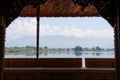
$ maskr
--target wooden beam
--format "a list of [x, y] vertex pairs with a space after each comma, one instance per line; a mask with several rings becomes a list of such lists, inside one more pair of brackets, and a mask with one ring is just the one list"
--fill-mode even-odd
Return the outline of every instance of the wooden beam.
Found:
[[36, 47], [36, 54], [38, 60], [39, 54], [39, 22], [40, 18], [39, 20], [40, 7], [38, 7], [37, 10], [36, 18], [37, 22], [37, 34]]
[[116, 1], [118, 0], [116, 0], [115, 4], [116, 2], [116, 13], [115, 11], [116, 15], [116, 20], [115, 33], [115, 43], [116, 57], [116, 73], [117, 79], [115, 80], [120, 80], [120, 76], [119, 78], [120, 74], [120, 32], [119, 19], [119, 3]]
[[5, 30], [4, 25], [3, 27], [0, 23], [0, 80], [3, 80], [3, 65], [4, 67], [3, 63], [4, 53], [4, 42], [5, 34]]

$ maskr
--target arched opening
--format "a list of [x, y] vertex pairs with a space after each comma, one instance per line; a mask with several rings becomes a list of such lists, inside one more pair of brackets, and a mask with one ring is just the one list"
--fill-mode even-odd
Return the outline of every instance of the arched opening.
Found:
[[25, 18], [19, 17], [15, 19], [9, 26], [6, 30], [6, 42], [5, 47], [6, 45], [5, 52], [5, 58], [36, 58], [36, 49], [35, 51], [36, 47], [36, 31], [37, 27], [36, 26], [36, 22], [35, 18], [31, 18], [29, 17]]
[[[43, 76], [42, 79], [45, 79], [46, 80], [46, 79], [50, 79], [50, 80], [56, 80], [58, 77], [59, 79], [63, 79], [64, 80], [64, 79], [68, 79], [69, 80], [69, 79], [74, 79], [73, 77], [75, 76], [75, 79], [85, 79], [86, 80], [86, 79], [95, 79], [95, 80], [99, 78], [99, 79], [115, 79], [115, 74], [117, 72], [118, 74], [117, 75], [119, 74], [119, 65], [118, 64], [116, 68], [117, 70], [115, 71], [115, 69], [113, 68], [112, 69], [108, 69], [106, 68], [106, 70], [105, 69], [97, 69], [97, 72], [96, 69], [88, 70], [88, 73], [86, 73], [84, 74], [84, 72], [87, 72], [87, 70], [84, 71], [84, 70], [81, 69], [69, 69], [68, 67], [67, 69], [62, 69], [60, 68], [60, 69], [55, 69], [54, 67], [53, 69], [47, 69], [48, 73], [46, 73], [42, 75], [41, 76], [37, 75], [37, 77], [35, 79], [40, 79], [41, 76]], [[114, 28], [115, 28], [115, 33], [116, 35], [115, 35], [115, 41], [116, 43], [115, 43], [116, 45], [115, 46], [116, 46], [115, 52], [116, 51], [116, 57], [117, 59], [116, 60], [117, 60], [117, 62], [119, 64], [119, 56], [117, 56], [117, 55], [119, 55], [119, 54], [117, 54], [117, 51], [119, 53], [120, 52], [119, 50], [119, 30], [116, 30], [119, 29], [119, 22], [116, 21], [119, 21], [119, 19], [115, 20], [116, 19], [116, 12], [114, 12], [114, 14], [111, 14], [111, 11], [117, 11], [117, 9], [112, 6], [117, 6], [115, 4], [117, 4], [117, 2], [115, 1], [115, 4], [114, 3], [113, 4], [111, 2], [113, 2], [113, 1], [108, 1], [107, 3], [106, 1], [102, 1], [100, 0], [100, 2], [101, 2], [105, 4], [105, 6], [103, 6], [101, 7], [101, 5], [98, 5], [97, 8], [102, 8], [99, 11], [101, 11], [102, 14], [101, 15], [104, 16], [104, 18], [106, 18], [111, 24], [114, 25]], [[69, 7], [68, 6], [66, 7], [66, 5], [62, 4], [62, 8], [59, 7], [57, 7], [58, 5], [55, 5], [59, 3], [59, 1], [56, 1], [56, 0], [48, 0], [48, 2], [50, 1], [55, 1], [55, 4], [53, 4], [55, 6], [52, 9], [53, 10], [53, 13], [51, 15], [49, 15], [49, 10], [48, 10], [48, 14], [46, 14], [45, 15], [44, 14], [39, 16], [44, 16], [47, 17], [47, 16], [55, 17], [56, 16], [58, 17], [58, 16], [64, 16], [65, 17], [65, 16], [85, 16], [89, 14], [89, 16], [94, 16], [97, 15], [98, 16], [99, 15], [97, 10], [97, 14], [94, 14], [92, 15], [92, 14], [89, 14], [89, 11], [88, 12], [85, 12], [86, 11], [85, 8], [84, 9], [82, 9], [83, 12], [80, 12], [80, 13], [84, 13], [79, 15], [79, 14], [75, 14], [77, 10], [76, 10], [76, 8], [78, 9], [78, 8], [80, 8], [80, 7], [77, 7], [75, 8], [75, 12], [73, 11], [73, 13], [71, 14], [71, 12], [70, 12], [70, 15], [69, 12], [66, 13], [65, 11], [68, 10]], [[14, 78], [14, 79], [19, 79], [20, 77], [21, 79], [31, 79], [30, 75], [33, 76], [33, 74], [31, 75], [31, 73], [28, 72], [31, 71], [31, 68], [30, 69], [27, 69], [28, 71], [26, 71], [27, 72], [27, 74], [24, 74], [24, 75], [22, 74], [18, 76], [16, 73], [14, 73], [14, 71], [15, 69], [6, 69], [5, 67], [4, 71], [0, 72], [3, 73], [5, 71], [5, 74], [7, 74], [5, 75], [7, 78], [4, 79], [8, 80], [9, 78], [11, 78], [10, 76], [12, 75], [12, 78]], [[22, 4], [21, 1], [19, 2], [19, 0], [15, 2], [13, 1], [14, 3], [13, 4], [16, 4], [9, 8], [8, 10], [11, 10], [11, 12], [13, 12], [13, 14], [11, 13], [11, 14], [9, 14], [9, 16], [7, 16], [8, 17], [8, 19], [10, 19], [13, 20], [16, 17], [16, 15], [14, 16], [14, 14], [17, 14], [17, 16], [20, 10], [18, 9], [18, 7], [16, 7], [16, 6], [18, 3], [17, 2], [19, 2], [19, 4]], [[7, 63], [7, 65], [14, 65], [14, 66], [19, 65], [19, 68], [20, 66], [25, 66], [26, 65], [26, 63], [24, 63], [24, 61], [20, 61], [20, 63], [23, 63], [22, 65], [20, 64], [20, 65], [19, 64], [11, 64], [11, 63]], [[81, 72], [81, 70], [82, 70], [83, 75], [85, 75], [83, 78], [81, 75], [79, 75], [78, 70], [80, 70], [80, 72]], [[112, 8], [109, 9], [105, 7], [106, 5], [109, 4], [109, 2], [110, 2], [110, 5]], [[75, 5], [76, 3], [78, 3], [79, 5], [76, 6], [78, 6], [81, 5], [84, 6], [85, 2], [83, 4], [79, 4], [79, 2], [75, 2], [75, 4], [69, 4], [72, 5], [72, 6]], [[59, 15], [59, 13], [58, 14], [55, 14], [56, 12], [54, 12], [55, 11], [58, 9], [59, 9], [57, 12], [59, 12], [59, 10], [62, 10], [60, 12], [62, 12], [62, 13], [60, 13], [60, 15]], [[31, 65], [31, 62], [28, 61], [27, 63], [27, 66]], [[74, 72], [74, 71], [77, 72], [78, 74], [75, 73], [75, 74], [72, 74], [71, 72]], [[40, 65], [39, 67], [41, 67], [42, 62], [41, 64], [34, 64], [34, 65]], [[49, 70], [50, 72], [53, 72], [51, 75], [48, 75], [49, 72]], [[44, 8], [44, 6], [45, 6], [45, 9], [46, 9], [46, 6], [45, 6], [46, 4], [48, 4], [46, 1], [45, 5], [43, 4], [44, 5], [43, 7]], [[15, 72], [18, 72], [19, 73], [19, 71], [21, 71], [21, 69], [19, 69], [16, 71]], [[69, 72], [66, 74], [65, 72], [67, 71], [63, 71], [63, 70], [67, 70]], [[97, 4], [97, 3], [100, 4], [100, 3], [98, 3], [97, 1], [91, 3], [93, 3]], [[1, 57], [1, 60], [2, 62], [1, 63], [3, 63], [3, 57]], [[11, 8], [13, 8], [13, 6], [16, 7], [16, 8], [13, 10]], [[3, 46], [1, 46], [1, 49], [4, 49], [4, 47], [3, 48], [4, 44], [3, 44]], [[42, 70], [43, 73], [45, 71], [46, 72], [46, 70], [44, 69]], [[90, 75], [88, 74], [89, 72], [93, 71]], [[2, 42], [4, 42], [4, 37], [1, 38], [3, 39]], [[96, 77], [94, 77], [92, 75], [94, 75], [95, 76], [95, 74], [97, 74]], [[4, 65], [0, 66], [1, 69], [3, 70], [2, 66]], [[47, 63], [47, 65], [50, 65], [51, 63]], [[96, 63], [94, 63], [94, 66], [96, 67]], [[35, 62], [39, 62], [39, 60], [38, 60], [37, 61], [35, 60]], [[10, 74], [10, 72], [12, 72], [13, 71], [13, 74]], [[65, 0], [65, 3], [67, 3], [67, 0]], [[69, 63], [67, 65], [71, 65], [71, 63]], [[61, 2], [62, 3], [62, 1], [64, 1], [64, 0], [60, 0]], [[61, 72], [59, 73], [59, 71], [61, 71], [62, 70], [63, 72]], [[74, 1], [79, 1], [79, 0], [74, 0]], [[41, 69], [38, 70], [40, 71], [41, 74]], [[14, 61], [17, 61], [17, 59], [14, 60]], [[53, 60], [54, 62], [57, 59]], [[44, 60], [41, 62], [46, 61], [46, 60]], [[17, 13], [17, 9], [18, 9], [18, 13]], [[104, 13], [104, 11], [108, 13]], [[20, 15], [20, 16], [24, 16], [24, 15]], [[37, 15], [37, 19], [39, 15]], [[5, 62], [6, 60], [4, 60], [4, 62], [6, 63], [6, 62]], [[63, 62], [67, 60], [63, 60]], [[107, 65], [109, 65], [113, 64], [113, 63]], [[35, 13], [34, 16], [37, 14]], [[66, 64], [64, 64], [65, 65], [64, 67], [66, 66]], [[35, 78], [36, 74], [34, 75]], [[52, 4], [50, 4], [50, 7]], [[114, 8], [115, 10], [112, 10]], [[34, 60], [33, 60], [33, 63], [34, 63]], [[74, 62], [73, 60], [70, 60]], [[45, 67], [45, 66], [42, 66], [42, 67]], [[23, 69], [22, 72], [24, 72]], [[64, 9], [66, 10], [64, 11]], [[109, 10], [111, 10], [110, 12]], [[16, 11], [15, 13], [14, 11]], [[77, 13], [79, 13], [78, 11]], [[13, 15], [11, 16], [11, 14]], [[119, 16], [119, 14], [117, 16]], [[116, 24], [115, 22], [117, 22]], [[2, 30], [1, 28], [0, 30]], [[3, 30], [3, 32], [5, 31]], [[31, 61], [32, 59], [30, 59]], [[13, 61], [12, 63], [14, 63]], [[73, 63], [72, 65], [74, 65]], [[34, 72], [35, 70], [33, 70]], [[26, 77], [25, 75], [27, 75]], [[69, 75], [70, 77], [68, 77]], [[85, 14], [88, 13], [88, 14]], [[111, 21], [112, 21], [112, 24]], [[2, 50], [1, 53], [2, 53]], [[3, 54], [4, 54], [4, 51]], [[57, 64], [57, 61], [56, 61]], [[70, 74], [69, 71], [70, 71]], [[64, 73], [65, 73], [65, 76]], [[21, 5], [20, 6], [21, 7]], [[23, 5], [22, 6], [23, 7]], [[63, 7], [63, 6], [65, 6]], [[62, 14], [62, 13], [64, 13]], [[116, 26], [118, 26], [116, 27]], [[9, 60], [8, 61], [9, 62]], [[58, 61], [58, 62], [60, 62]], [[6, 64], [5, 65], [6, 66]], [[9, 72], [9, 71], [11, 71]], [[56, 72], [54, 73], [54, 72]], [[113, 76], [111, 77], [111, 76]], [[71, 0], [72, 1], [72, 0]], [[88, 1], [88, 0], [87, 0]], [[94, 0], [93, 0], [94, 1]], [[25, 1], [26, 2], [26, 1]], [[24, 2], [23, 2], [24, 3]], [[40, 4], [41, 5], [41, 4]], [[109, 6], [108, 6], [109, 7]], [[95, 8], [94, 8], [95, 9]], [[118, 8], [119, 9], [119, 8]], [[47, 10], [46, 10], [47, 11]], [[80, 10], [81, 11], [81, 10]], [[8, 11], [9, 12], [9, 11]], [[62, 11], [63, 11], [63, 12]], [[46, 13], [46, 12], [45, 12]], [[65, 12], [65, 13], [64, 12]], [[84, 12], [85, 12], [85, 13]], [[91, 13], [91, 12], [90, 12]], [[96, 12], [95, 12], [96, 13]], [[102, 12], [103, 12], [103, 13]], [[114, 20], [115, 20], [115, 21]], [[19, 60], [18, 60], [19, 61]], [[33, 66], [32, 67], [33, 67]], [[35, 67], [35, 66], [34, 67]], [[73, 67], [73, 66], [72, 66]], [[22, 68], [22, 67], [21, 68]], [[58, 72], [57, 72], [58, 71]], [[95, 72], [95, 73], [94, 73]], [[110, 72], [110, 73], [109, 73]], [[81, 74], [81, 73], [80, 74]], [[106, 74], [107, 73], [107, 74]], [[61, 75], [62, 74], [62, 75]], [[87, 74], [87, 75], [86, 75]], [[47, 76], [46, 76], [47, 75]], [[39, 77], [38, 76], [39, 76]], [[57, 77], [56, 77], [57, 76]], [[33, 79], [33, 78], [32, 79]]]
[[[105, 59], [105, 58], [109, 60], [109, 59], [113, 59], [114, 61], [114, 63], [111, 67], [115, 66], [115, 62], [114, 57], [115, 59], [114, 48], [114, 31], [112, 27], [106, 20], [101, 17], [44, 17], [40, 18], [40, 33], [41, 37], [40, 38], [40, 42], [41, 52], [39, 56], [41, 58], [82, 58], [82, 67], [86, 67], [85, 64], [87, 65], [89, 65], [85, 63], [87, 60], [87, 58], [94, 59], [94, 58], [99, 60], [99, 58], [101, 59]], [[81, 51], [77, 51], [77, 54], [75, 50], [75, 48], [78, 46], [82, 48], [82, 50]], [[101, 64], [102, 65], [105, 67], [104, 63], [100, 62], [102, 63], [98, 66], [99, 68]], [[98, 63], [97, 62], [96, 59], [94, 62]], [[106, 64], [107, 64], [107, 62], [105, 62]], [[108, 65], [109, 63], [108, 61]], [[109, 66], [110, 68], [110, 64]]]
[[[110, 59], [108, 58], [113, 59], [115, 58], [114, 49], [114, 31], [110, 24], [104, 19], [101, 17], [56, 17], [58, 18], [52, 17], [41, 17], [40, 20], [39, 45], [40, 45], [39, 50], [39, 59], [44, 58], [72, 58], [82, 58], [82, 67], [87, 67], [84, 65], [87, 65], [85, 59], [90, 58], [98, 58], [105, 59], [103, 58]], [[37, 50], [36, 45], [36, 22], [35, 18], [26, 18], [18, 17], [7, 29], [6, 35], [7, 33], [6, 39], [5, 58], [37, 58], [36, 54]], [[79, 52], [78, 50], [76, 54], [75, 48], [78, 46], [82, 48], [83, 49]], [[115, 67], [115, 64], [112, 65], [108, 67]]]

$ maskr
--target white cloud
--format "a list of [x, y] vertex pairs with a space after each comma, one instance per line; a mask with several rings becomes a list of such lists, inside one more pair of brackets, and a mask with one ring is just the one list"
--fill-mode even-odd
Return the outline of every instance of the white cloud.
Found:
[[[55, 20], [53, 19], [50, 20], [41, 20], [40, 31], [40, 36], [51, 36], [50, 38], [44, 37], [40, 37], [42, 38], [46, 38], [39, 41], [43, 42], [40, 44], [46, 45], [50, 46], [53, 45], [58, 47], [58, 43], [60, 47], [61, 43], [63, 47], [73, 47], [73, 45], [81, 44], [79, 45], [84, 46], [93, 46], [100, 45], [104, 47], [107, 46], [107, 47], [114, 46], [113, 43], [114, 43], [113, 38], [114, 38], [113, 35], [114, 35], [113, 30], [110, 25], [109, 26], [107, 22], [105, 23], [104, 23], [100, 21], [96, 21], [97, 24], [93, 25], [94, 24], [90, 22], [87, 25], [88, 22], [84, 21], [82, 22], [78, 19], [76, 24], [75, 20], [68, 19], [71, 20], [71, 22], [67, 21], [68, 20], [63, 21], [63, 18], [60, 23], [59, 20], [55, 22]], [[24, 45], [28, 45], [28, 41], [29, 43], [29, 45], [34, 45], [33, 35], [34, 36], [36, 36], [36, 19], [30, 18], [18, 18], [14, 21], [13, 21], [7, 29], [6, 32], [6, 44], [7, 46]], [[57, 40], [52, 39], [53, 40], [53, 43], [52, 43], [51, 38], [53, 38], [54, 35], [54, 39], [56, 36], [57, 38]], [[58, 37], [59, 36], [65, 36], [63, 37]], [[91, 21], [92, 20], [86, 19], [87, 20]], [[64, 37], [68, 37], [69, 38], [64, 38]], [[63, 38], [65, 39], [60, 39]], [[32, 41], [31, 39], [32, 37]], [[51, 45], [49, 45], [50, 43]], [[28, 39], [30, 40], [27, 40]], [[24, 41], [25, 40], [27, 41]]]
[[[100, 29], [98, 28], [99, 29], [94, 28], [96, 29], [92, 29], [92, 27], [87, 29], [88, 28], [82, 28], [77, 26], [77, 28], [75, 25], [71, 25], [72, 27], [67, 26], [63, 26], [55, 25], [57, 26], [44, 25], [40, 25], [40, 36], [63, 36], [67, 37], [72, 36], [70, 37], [85, 38], [112, 38], [113, 36], [113, 32], [112, 28], [107, 28], [109, 27]], [[28, 18], [24, 19], [22, 18], [18, 18], [8, 27], [7, 31], [6, 35], [7, 33], [7, 39], [12, 40], [23, 37], [24, 36], [36, 36], [36, 19], [34, 18], [35, 19]]]
[[113, 37], [113, 30], [111, 29], [104, 29], [106, 28], [102, 29], [96, 29], [98, 30], [92, 29], [86, 29], [88, 28], [84, 29], [81, 29], [77, 27], [67, 27], [61, 26], [63, 27], [56, 26], [42, 25], [41, 26], [41, 34], [40, 32], [41, 36], [62, 36], [69, 37], [69, 36], [73, 37], [82, 38], [87, 38], [85, 37], [90, 38], [90, 37], [93, 38], [109, 38]]
[[36, 20], [34, 19], [29, 18], [25, 19], [21, 18], [17, 18], [15, 21], [12, 21], [14, 22], [10, 24], [6, 31], [6, 33], [7, 39], [12, 40], [23, 37], [24, 36], [35, 36], [36, 34]]

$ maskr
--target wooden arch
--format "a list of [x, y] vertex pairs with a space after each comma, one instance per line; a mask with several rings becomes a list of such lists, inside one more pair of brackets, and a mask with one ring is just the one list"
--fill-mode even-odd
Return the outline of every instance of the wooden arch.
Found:
[[[8, 26], [13, 20], [19, 16], [36, 16], [38, 9], [37, 11], [37, 7], [40, 7], [40, 12], [39, 16], [47, 16], [52, 17], [57, 16], [55, 17], [72, 16], [91, 16], [102, 16], [104, 18], [114, 27], [115, 31], [115, 39], [116, 55], [116, 66], [117, 80], [119, 80], [120, 70], [120, 64], [119, 66], [120, 60], [120, 36], [119, 19], [119, 2], [118, 4], [117, 0], [7, 0], [7, 3], [2, 0], [0, 2], [0, 36], [1, 36], [0, 39], [0, 80], [4, 80], [2, 79], [3, 75], [3, 63], [5, 40], [5, 27], [9, 27]], [[33, 10], [33, 13], [31, 13], [31, 10]], [[70, 12], [67, 12], [68, 11]]]
[[71, 16], [77, 16], [75, 17], [80, 16], [78, 17], [83, 16], [102, 16], [104, 18], [113, 26], [115, 21], [115, 13], [111, 13], [116, 11], [114, 11], [115, 2], [114, 0], [9, 0], [8, 9], [6, 13], [7, 17], [7, 24], [8, 26], [11, 22], [12, 21], [19, 16], [36, 16], [37, 11], [36, 8], [40, 6], [40, 12], [39, 16], [43, 16], [56, 17], [54, 16], [58, 17]]

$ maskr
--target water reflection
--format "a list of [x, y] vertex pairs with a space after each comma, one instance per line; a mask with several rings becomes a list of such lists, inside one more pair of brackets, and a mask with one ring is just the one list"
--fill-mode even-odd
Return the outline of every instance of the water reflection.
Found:
[[82, 56], [82, 51], [76, 51], [73, 53], [77, 56]]
[[[115, 56], [113, 51], [109, 52], [111, 51], [108, 52], [96, 51], [97, 52], [93, 51], [94, 52], [90, 51], [40, 51], [39, 57], [42, 58], [84, 58], [82, 57], [87, 58], [114, 58]], [[30, 55], [23, 54], [19, 54], [11, 53], [12, 54], [7, 54], [6, 53], [5, 58], [36, 58], [36, 54], [30, 54], [32, 55], [28, 54]]]

